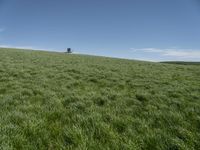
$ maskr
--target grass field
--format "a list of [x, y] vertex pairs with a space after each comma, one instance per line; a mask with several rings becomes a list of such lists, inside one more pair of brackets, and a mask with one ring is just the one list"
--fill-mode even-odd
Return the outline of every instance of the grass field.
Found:
[[183, 65], [155, 63], [89, 56], [59, 53], [24, 50], [4, 49], [0, 49], [0, 149], [6, 150], [13, 149], [26, 150], [47, 149], [51, 150], [64, 149], [88, 149], [95, 150], [99, 149], [106, 150], [110, 149], [129, 150], [195, 150], [200, 149], [200, 65]]

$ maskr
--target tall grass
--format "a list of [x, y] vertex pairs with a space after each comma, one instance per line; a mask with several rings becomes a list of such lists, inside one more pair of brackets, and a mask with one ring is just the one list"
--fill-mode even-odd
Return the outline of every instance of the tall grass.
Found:
[[122, 149], [149, 150], [172, 149], [170, 150], [183, 149], [193, 150], [200, 149], [200, 66], [196, 65], [185, 66], [169, 64], [164, 64], [98, 57], [75, 55], [60, 53], [6, 49], [0, 49], [0, 149], [91, 149]]

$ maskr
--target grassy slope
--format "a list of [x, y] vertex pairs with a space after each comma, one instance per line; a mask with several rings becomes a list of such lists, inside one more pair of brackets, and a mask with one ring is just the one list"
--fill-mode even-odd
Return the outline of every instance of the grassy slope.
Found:
[[76, 149], [152, 149], [199, 149], [200, 143], [200, 66], [185, 66], [134, 61], [99, 57], [72, 55], [56, 53], [5, 49], [0, 49], [0, 149]]

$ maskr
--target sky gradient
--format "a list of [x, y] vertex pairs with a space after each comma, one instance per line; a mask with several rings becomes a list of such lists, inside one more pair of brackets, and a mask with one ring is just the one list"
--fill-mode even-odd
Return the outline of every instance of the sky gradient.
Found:
[[157, 61], [173, 60], [186, 61], [200, 61], [200, 4], [199, 0], [112, 0], [0, 0], [0, 47], [16, 47], [64, 51], [70, 46], [77, 53], [107, 56], [134, 59]]

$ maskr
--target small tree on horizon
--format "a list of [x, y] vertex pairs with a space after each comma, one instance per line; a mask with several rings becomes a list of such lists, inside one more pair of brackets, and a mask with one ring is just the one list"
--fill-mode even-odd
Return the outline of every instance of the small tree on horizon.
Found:
[[67, 48], [67, 53], [72, 53], [72, 52], [71, 48]]

